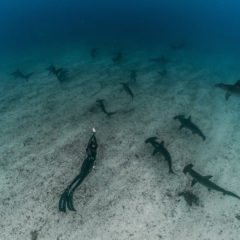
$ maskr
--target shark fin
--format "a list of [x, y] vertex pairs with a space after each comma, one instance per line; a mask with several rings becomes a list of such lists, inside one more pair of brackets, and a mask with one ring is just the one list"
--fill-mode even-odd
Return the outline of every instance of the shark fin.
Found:
[[239, 80], [233, 85], [240, 87], [240, 80]]
[[228, 100], [231, 95], [231, 93], [227, 92], [225, 95], [225, 99]]
[[213, 177], [210, 175], [206, 176], [203, 177], [209, 180]]
[[184, 126], [182, 123], [179, 128], [180, 131]]
[[191, 185], [192, 188], [197, 182], [197, 180], [193, 179]]
[[28, 81], [29, 79], [33, 74], [34, 73], [30, 73], [25, 76], [25, 80]]
[[162, 140], [160, 144], [164, 146], [164, 140], [163, 142]]
[[190, 122], [191, 120], [191, 114], [188, 119]]
[[158, 152], [157, 148], [155, 148], [152, 154], [153, 156]]

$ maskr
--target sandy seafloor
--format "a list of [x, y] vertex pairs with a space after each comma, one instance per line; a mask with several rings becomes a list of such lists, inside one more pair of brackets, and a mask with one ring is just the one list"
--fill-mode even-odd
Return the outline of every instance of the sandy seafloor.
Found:
[[[200, 205], [190, 207], [183, 198], [178, 196], [179, 192], [190, 189], [191, 177], [183, 175], [182, 170], [187, 163], [194, 163], [194, 169], [204, 175], [213, 175], [213, 181], [223, 187], [240, 195], [240, 146], [240, 98], [234, 96], [226, 101], [222, 90], [212, 87], [219, 82], [233, 83], [240, 77], [239, 68], [240, 57], [238, 53], [219, 50], [186, 48], [175, 52], [165, 45], [154, 48], [121, 49], [124, 56], [121, 63], [114, 65], [111, 60], [113, 53], [119, 49], [101, 47], [96, 59], [92, 60], [89, 54], [90, 47], [83, 47], [73, 44], [47, 49], [29, 49], [2, 57], [0, 72], [1, 83], [0, 106], [0, 194], [0, 239], [10, 240], [43, 239], [65, 240], [69, 239], [102, 239], [106, 240], [147, 239], [184, 240], [238, 240], [240, 232], [240, 221], [236, 217], [240, 212], [240, 200], [209, 190], [197, 183], [191, 190], [200, 198]], [[85, 149], [92, 127], [96, 127], [99, 146], [96, 167], [74, 194], [74, 205], [78, 212], [59, 213], [58, 202], [61, 194], [67, 185], [79, 172], [82, 162], [86, 156]], [[173, 160], [173, 168], [177, 175], [169, 175], [167, 164], [161, 156], [151, 156], [153, 149], [144, 143], [145, 139], [152, 136], [158, 136], [160, 141], [164, 140]], [[178, 114], [191, 115], [193, 121], [200, 127], [207, 137], [206, 141], [186, 130], [178, 131], [179, 123], [172, 118]], [[53, 75], [49, 75], [45, 68], [52, 64], [68, 68], [70, 77], [69, 82], [60, 84]], [[129, 72], [135, 68], [138, 72], [137, 82], [130, 85], [135, 95], [134, 101], [121, 89], [119, 82], [130, 81]], [[160, 64], [149, 62], [150, 58], [158, 57], [164, 55], [171, 60], [166, 66], [168, 73], [163, 79], [158, 73], [164, 66]], [[9, 74], [18, 68], [34, 74], [27, 83], [20, 79], [15, 79]], [[110, 118], [101, 112], [95, 101], [104, 97], [107, 110], [119, 112]]]

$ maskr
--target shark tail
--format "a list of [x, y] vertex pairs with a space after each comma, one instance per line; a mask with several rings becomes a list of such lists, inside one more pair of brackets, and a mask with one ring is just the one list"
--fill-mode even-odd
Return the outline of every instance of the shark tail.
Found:
[[240, 200], [240, 196], [237, 195], [229, 191], [225, 191], [227, 192], [224, 192], [224, 194], [234, 197]]
[[206, 138], [202, 133], [201, 136], [204, 142], [206, 139]]
[[109, 112], [107, 113], [108, 117], [110, 117], [118, 112], [115, 112], [117, 111], [113, 112]]

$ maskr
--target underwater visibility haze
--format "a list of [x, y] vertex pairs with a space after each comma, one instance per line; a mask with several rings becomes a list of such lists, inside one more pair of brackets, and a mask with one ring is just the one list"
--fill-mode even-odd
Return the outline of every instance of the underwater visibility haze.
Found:
[[235, 0], [181, 0], [125, 0], [119, 1], [102, 0], [34, 0], [1, 0], [0, 5], [0, 153], [0, 239], [46, 239], [125, 240], [129, 239], [204, 240], [239, 240], [240, 218], [240, 147], [240, 123], [240, 3]]

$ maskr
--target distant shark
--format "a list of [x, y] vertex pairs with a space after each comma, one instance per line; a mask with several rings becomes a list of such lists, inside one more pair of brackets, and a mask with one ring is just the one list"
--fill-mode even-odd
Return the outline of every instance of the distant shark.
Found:
[[168, 73], [167, 69], [163, 69], [163, 70], [158, 72], [162, 79], [163, 78], [165, 77], [169, 74]]
[[63, 68], [57, 68], [53, 65], [50, 65], [47, 69], [49, 72], [50, 73], [54, 74], [57, 78], [59, 82], [66, 82], [68, 79], [67, 74], [67, 70]]
[[172, 159], [169, 152], [168, 151], [165, 147], [164, 145], [164, 141], [163, 140], [160, 144], [157, 140], [157, 137], [151, 137], [147, 139], [146, 138], [145, 143], [150, 143], [154, 147], [154, 151], [153, 151], [152, 155], [154, 155], [158, 153], [161, 153], [164, 157], [167, 162], [168, 162], [169, 168], [169, 173], [174, 173], [172, 169]]
[[120, 83], [123, 87], [124, 90], [128, 95], [132, 96], [131, 97], [133, 101], [134, 95], [132, 91], [131, 88], [130, 88], [128, 83], [122, 83], [124, 82]]
[[189, 164], [184, 167], [183, 172], [184, 174], [189, 173], [191, 177], [193, 177], [192, 183], [191, 186], [194, 186], [197, 182], [206, 187], [210, 190], [215, 190], [221, 192], [225, 195], [228, 195], [234, 197], [238, 199], [240, 199], [240, 197], [237, 195], [220, 187], [211, 181], [209, 180], [213, 177], [211, 176], [203, 176], [198, 173], [191, 168], [193, 168], [193, 164]]
[[94, 59], [97, 57], [99, 50], [99, 48], [92, 48], [90, 52], [90, 54], [93, 60]]
[[153, 58], [149, 59], [150, 62], [160, 63], [161, 64], [166, 64], [170, 62], [170, 59], [166, 58], [168, 57], [162, 56], [161, 57]]
[[137, 71], [135, 70], [131, 70], [130, 74], [130, 78], [134, 84], [135, 82], [136, 84], [137, 78]]
[[176, 51], [177, 50], [182, 49], [186, 47], [186, 42], [182, 42], [177, 44], [172, 43], [174, 44], [170, 44], [171, 49]]
[[11, 74], [12, 75], [16, 78], [21, 78], [26, 80], [27, 82], [29, 79], [33, 74], [34, 73], [25, 74], [21, 71], [18, 69], [16, 71]]
[[179, 120], [181, 124], [179, 128], [180, 129], [184, 128], [188, 128], [193, 134], [196, 134], [200, 136], [201, 138], [202, 136], [203, 142], [206, 138], [202, 132], [197, 125], [194, 124], [191, 120], [191, 116], [190, 116], [187, 118], [186, 119], [184, 115], [178, 115], [174, 117], [175, 120]]
[[58, 75], [59, 75], [62, 70], [63, 72], [63, 68], [57, 68], [53, 65], [51, 65], [46, 69], [50, 72], [48, 73], [52, 73], [57, 76]]
[[121, 52], [117, 52], [116, 54], [115, 52], [115, 55], [112, 59], [113, 63], [115, 64], [121, 61], [123, 56], [122, 57], [122, 53]]
[[226, 90], [225, 98], [227, 101], [232, 94], [240, 96], [240, 80], [239, 80], [234, 84], [227, 84], [221, 83], [215, 84], [215, 87], [223, 89], [225, 92]]
[[99, 104], [99, 105], [102, 111], [103, 112], [109, 117], [110, 117], [115, 114], [117, 113], [115, 112], [108, 112], [105, 107], [104, 103], [104, 99], [99, 99], [95, 101]]

